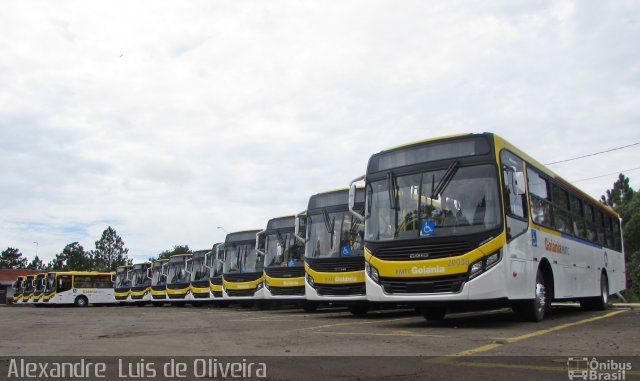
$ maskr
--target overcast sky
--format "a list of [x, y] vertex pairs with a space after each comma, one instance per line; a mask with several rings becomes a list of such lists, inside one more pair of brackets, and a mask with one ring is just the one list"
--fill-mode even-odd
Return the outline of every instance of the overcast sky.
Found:
[[[395, 145], [448, 134], [485, 131], [498, 133], [543, 163], [576, 157], [640, 141], [640, 4], [636, 1], [388, 1], [112, 1], [0, 2], [0, 250], [16, 246], [31, 260], [38, 244], [38, 255], [48, 261], [67, 244], [77, 240], [89, 251], [109, 224], [121, 235], [136, 262], [182, 243], [201, 250], [225, 238], [220, 226], [228, 231], [263, 228], [269, 218], [303, 211], [311, 194], [344, 186], [364, 172], [369, 155]], [[635, 190], [640, 187], [640, 145], [550, 167], [568, 180], [579, 180], [626, 170]], [[612, 186], [616, 174], [575, 183], [595, 198]]]

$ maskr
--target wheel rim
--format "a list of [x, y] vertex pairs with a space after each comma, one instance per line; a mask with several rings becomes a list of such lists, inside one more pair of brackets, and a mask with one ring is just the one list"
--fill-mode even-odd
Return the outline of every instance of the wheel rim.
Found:
[[541, 317], [544, 313], [546, 305], [546, 290], [544, 284], [543, 277], [539, 273], [536, 279], [536, 291], [535, 300], [536, 314]]

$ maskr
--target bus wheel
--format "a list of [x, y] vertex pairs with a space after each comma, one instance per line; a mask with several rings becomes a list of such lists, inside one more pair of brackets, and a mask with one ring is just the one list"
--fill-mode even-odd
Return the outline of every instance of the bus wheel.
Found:
[[88, 305], [88, 301], [86, 297], [84, 296], [79, 296], [75, 299], [74, 304], [77, 307], [85, 307]]
[[540, 268], [537, 271], [535, 289], [535, 295], [534, 299], [523, 301], [516, 309], [525, 320], [533, 322], [539, 322], [543, 320], [545, 316], [545, 312], [547, 309], [547, 303], [549, 302], [546, 289], [544, 276]]
[[443, 320], [446, 314], [446, 305], [440, 306], [422, 306], [420, 309], [423, 316], [427, 321], [439, 321]]
[[609, 291], [608, 280], [606, 274], [602, 272], [600, 280], [600, 295], [596, 297], [591, 298], [587, 298], [580, 301], [581, 306], [583, 309], [596, 310], [606, 310], [609, 306]]
[[369, 304], [365, 302], [366, 303], [356, 303], [349, 305], [348, 309], [352, 315], [359, 316], [366, 315], [369, 310]]

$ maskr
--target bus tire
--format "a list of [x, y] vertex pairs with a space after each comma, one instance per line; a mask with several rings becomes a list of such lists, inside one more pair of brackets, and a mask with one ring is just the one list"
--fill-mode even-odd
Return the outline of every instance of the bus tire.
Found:
[[348, 308], [351, 314], [355, 316], [362, 316], [367, 314], [370, 308], [369, 303], [365, 302], [363, 303], [355, 303], [348, 306]]
[[88, 301], [86, 297], [84, 296], [79, 296], [75, 298], [74, 305], [77, 307], [85, 307], [88, 305]]
[[532, 299], [526, 300], [517, 305], [515, 309], [525, 320], [533, 322], [539, 322], [543, 320], [548, 309], [547, 304], [551, 301], [547, 293], [547, 289], [544, 275], [540, 267], [538, 268], [536, 276], [535, 291], [535, 297]]
[[431, 305], [427, 306], [423, 306], [419, 308], [424, 318], [428, 321], [442, 321], [446, 314], [446, 309], [447, 311], [446, 305]]
[[582, 308], [590, 310], [604, 310], [608, 309], [609, 305], [609, 288], [607, 275], [603, 271], [600, 278], [600, 295], [596, 297], [582, 299], [580, 302]]

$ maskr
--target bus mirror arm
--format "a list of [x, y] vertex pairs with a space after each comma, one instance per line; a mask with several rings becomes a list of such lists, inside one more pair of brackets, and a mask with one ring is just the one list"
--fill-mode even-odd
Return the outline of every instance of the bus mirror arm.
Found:
[[189, 270], [189, 263], [191, 263], [193, 259], [191, 258], [186, 260], [185, 259], [185, 264], [184, 271], [189, 274], [192, 274], [192, 271]]
[[359, 213], [354, 210], [355, 205], [356, 193], [357, 188], [356, 187], [355, 183], [361, 181], [365, 179], [365, 176], [363, 175], [351, 181], [349, 188], [349, 192], [348, 207], [350, 212], [357, 218], [361, 221], [365, 221], [365, 217]]
[[152, 279], [151, 272], [151, 267], [149, 267], [148, 269], [147, 267], [146, 273], [146, 277], [151, 280]]
[[265, 254], [263, 250], [261, 250], [260, 241], [260, 239], [261, 235], [265, 233], [265, 230], [262, 230], [257, 233], [256, 234], [256, 243], [255, 241], [256, 252], [264, 256]]
[[294, 230], [294, 234], [295, 238], [303, 244], [307, 243], [306, 242], [306, 238], [300, 236], [300, 221], [302, 214], [306, 213], [306, 211], [305, 211], [298, 213], [295, 217]]

